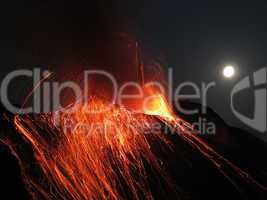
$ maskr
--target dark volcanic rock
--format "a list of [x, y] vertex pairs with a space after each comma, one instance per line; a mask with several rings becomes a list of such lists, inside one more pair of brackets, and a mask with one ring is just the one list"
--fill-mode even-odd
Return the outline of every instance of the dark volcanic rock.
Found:
[[[158, 141], [150, 140], [152, 150], [157, 154], [158, 158], [162, 161], [162, 165], [170, 176], [180, 194], [181, 199], [213, 199], [254, 199], [266, 199], [265, 192], [259, 189], [256, 185], [237, 179], [233, 183], [229, 179], [236, 177], [227, 177], [208, 159], [196, 148], [194, 148], [177, 135], [170, 134], [166, 136], [174, 144], [172, 149], [167, 148], [163, 150], [157, 147], [160, 145]], [[266, 165], [265, 161], [266, 145], [248, 133], [239, 129], [228, 126], [216, 113], [209, 109], [205, 117], [210, 120], [212, 120], [216, 123], [217, 131], [215, 135], [199, 135], [203, 140], [207, 141], [209, 145], [222, 155], [244, 170], [248, 172], [259, 182], [266, 186]], [[9, 178], [1, 178], [1, 195], [5, 194], [9, 195], [7, 199], [15, 199], [19, 197], [21, 199], [29, 199], [22, 182], [18, 163], [5, 144], [0, 146], [1, 172], [1, 177], [7, 176]], [[7, 121], [3, 114], [5, 112], [10, 120], [13, 116], [1, 107], [1, 116], [0, 139], [9, 138], [14, 139], [23, 153], [28, 153], [24, 150], [27, 146], [17, 135], [12, 123]], [[160, 181], [151, 170], [147, 177], [151, 186], [153, 192], [156, 199], [175, 199], [172, 193], [167, 194], [162, 192], [163, 188], [159, 184]], [[199, 116], [181, 116], [189, 122], [194, 122]], [[30, 151], [28, 156], [29, 162], [34, 162]], [[230, 168], [226, 168], [221, 170], [226, 170], [226, 174], [232, 174]], [[188, 106], [198, 106], [192, 104]], [[13, 192], [8, 192], [11, 188]], [[167, 125], [162, 124], [163, 127]], [[149, 165], [147, 167], [149, 172]]]

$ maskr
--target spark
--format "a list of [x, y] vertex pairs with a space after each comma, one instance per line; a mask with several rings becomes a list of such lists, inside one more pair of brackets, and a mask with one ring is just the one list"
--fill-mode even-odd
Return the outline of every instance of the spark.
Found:
[[[164, 180], [164, 184], [171, 188], [171, 182], [159, 163], [159, 161], [151, 149], [145, 133], [145, 129], [151, 129], [153, 122], [152, 118], [142, 115], [137, 115], [121, 107], [115, 106], [107, 111], [98, 113], [90, 111], [102, 110], [106, 108], [107, 104], [101, 100], [92, 97], [88, 104], [83, 104], [77, 103], [75, 111], [71, 113], [64, 111], [59, 114], [61, 119], [59, 127], [55, 128], [52, 122], [52, 115], [44, 114], [34, 119], [29, 116], [16, 116], [14, 122], [18, 131], [33, 148], [34, 155], [43, 174], [49, 184], [53, 189], [53, 193], [37, 181], [31, 178], [30, 174], [24, 174], [27, 184], [34, 194], [39, 194], [43, 198], [48, 200], [67, 199], [77, 200], [84, 199], [110, 199], [118, 200], [127, 198], [128, 195], [133, 199], [154, 199], [147, 178], [147, 170], [144, 163], [148, 163], [156, 174]], [[151, 134], [150, 137], [165, 142], [164, 134]], [[42, 134], [50, 132], [50, 139]], [[53, 132], [51, 128], [45, 131], [45, 126], [53, 127]], [[124, 193], [126, 187], [128, 192], [126, 197]], [[71, 128], [69, 124], [64, 124], [67, 121], [72, 124]]]

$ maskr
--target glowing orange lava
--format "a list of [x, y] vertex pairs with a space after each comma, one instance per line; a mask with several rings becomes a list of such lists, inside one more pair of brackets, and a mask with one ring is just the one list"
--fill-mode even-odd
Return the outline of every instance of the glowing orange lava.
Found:
[[[116, 200], [129, 198], [134, 199], [154, 199], [147, 180], [147, 170], [145, 165], [148, 165], [157, 175], [162, 177], [166, 185], [170, 188], [170, 183], [167, 176], [161, 167], [157, 158], [151, 149], [144, 131], [152, 129], [153, 119], [142, 114], [134, 114], [123, 108], [114, 105], [110, 107], [103, 101], [96, 98], [92, 98], [85, 104], [76, 103], [74, 112], [62, 111], [52, 115], [46, 114], [41, 115], [36, 118], [29, 116], [15, 116], [15, 125], [22, 137], [30, 144], [33, 149], [34, 155], [49, 186], [43, 184], [26, 173], [24, 174], [27, 185], [32, 194], [34, 199], [45, 199], [49, 200], [68, 199], [72, 200], [91, 199], [112, 199]], [[152, 133], [148, 136], [164, 142], [164, 134], [154, 134]]]
[[[19, 161], [26, 186], [34, 200], [118, 200], [131, 199], [136, 200], [143, 199], [150, 200], [155, 199], [148, 180], [149, 174], [161, 180], [162, 188], [166, 188], [166, 200], [170, 191], [177, 195], [170, 178], [163, 168], [159, 159], [152, 150], [149, 139], [160, 142], [165, 148], [169, 148], [171, 143], [163, 132], [153, 132], [154, 124], [160, 121], [161, 125], [174, 128], [177, 136], [192, 148], [198, 151], [228, 179], [235, 184], [232, 178], [243, 179], [247, 182], [251, 182], [263, 190], [267, 189], [259, 185], [254, 179], [217, 153], [202, 140], [195, 135], [195, 131], [189, 123], [176, 116], [170, 105], [163, 94], [151, 88], [146, 88], [147, 97], [141, 104], [143, 113], [135, 113], [121, 106], [111, 105], [102, 99], [90, 97], [86, 103], [75, 102], [71, 109], [67, 109], [55, 112], [36, 115], [16, 115], [13, 120], [19, 136], [23, 138], [23, 142], [27, 143], [32, 152], [35, 161], [34, 165], [38, 168], [38, 176], [34, 175], [27, 162], [27, 158], [22, 156], [8, 141], [4, 141], [13, 151]], [[142, 83], [144, 83], [143, 69], [141, 67]], [[224, 169], [229, 169], [229, 175]]]
[[155, 115], [163, 117], [170, 119], [174, 119], [174, 116], [169, 105], [168, 105], [166, 100], [162, 95], [158, 94], [154, 95], [148, 100], [148, 101], [144, 107], [145, 107], [144, 113], [150, 115]]

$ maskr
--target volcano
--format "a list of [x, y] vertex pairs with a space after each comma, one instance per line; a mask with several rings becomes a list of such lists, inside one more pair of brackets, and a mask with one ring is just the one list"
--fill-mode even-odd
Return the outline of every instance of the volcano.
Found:
[[[152, 111], [144, 113], [134, 113], [123, 107], [115, 105], [105, 112], [96, 112], [106, 108], [106, 102], [96, 98], [91, 98], [87, 104], [76, 103], [75, 112], [60, 111], [52, 113], [25, 115], [13, 115], [2, 109], [1, 116], [1, 155], [2, 165], [1, 174], [9, 178], [1, 180], [2, 195], [8, 195], [9, 199], [20, 194], [21, 199], [55, 200], [88, 199], [212, 199], [224, 199], [228, 198], [243, 199], [266, 199], [266, 191], [264, 175], [266, 169], [260, 155], [266, 150], [266, 146], [255, 139], [248, 141], [245, 135], [240, 135], [241, 146], [248, 144], [257, 148], [252, 150], [254, 161], [245, 159], [246, 155], [240, 155], [242, 151], [233, 151], [235, 146], [232, 140], [225, 141], [213, 140], [195, 135], [189, 124], [174, 114], [164, 112], [154, 113]], [[235, 130], [224, 123], [217, 121], [220, 126], [224, 128], [223, 134], [227, 137]], [[222, 151], [223, 147], [230, 147], [227, 151]], [[216, 118], [215, 114], [210, 114], [210, 118]], [[15, 192], [9, 193], [10, 188]], [[256, 162], [256, 166], [250, 166]]]

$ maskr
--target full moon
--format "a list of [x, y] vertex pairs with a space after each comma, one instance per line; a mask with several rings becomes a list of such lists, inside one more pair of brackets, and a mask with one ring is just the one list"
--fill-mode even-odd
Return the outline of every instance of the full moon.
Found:
[[233, 77], [235, 73], [235, 70], [233, 66], [225, 66], [223, 70], [223, 73], [224, 77], [229, 78]]

